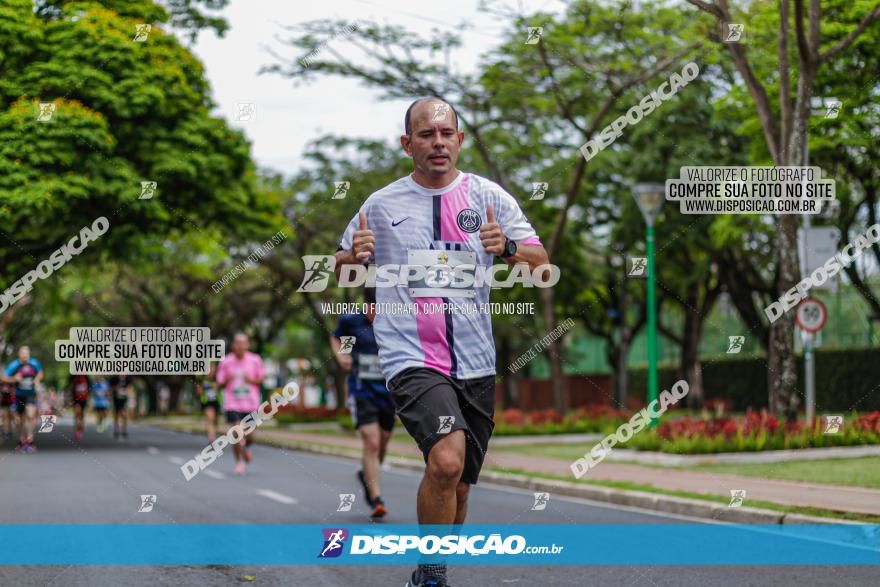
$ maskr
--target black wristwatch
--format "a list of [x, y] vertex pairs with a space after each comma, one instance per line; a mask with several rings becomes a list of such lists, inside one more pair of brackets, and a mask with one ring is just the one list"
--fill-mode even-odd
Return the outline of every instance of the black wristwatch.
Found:
[[511, 239], [507, 239], [505, 245], [503, 252], [498, 256], [501, 258], [507, 258], [511, 257], [515, 255], [517, 251], [517, 246], [515, 242]]

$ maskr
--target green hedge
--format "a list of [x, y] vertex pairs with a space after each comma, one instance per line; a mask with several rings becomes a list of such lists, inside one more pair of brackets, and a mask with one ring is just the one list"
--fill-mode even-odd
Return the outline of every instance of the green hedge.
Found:
[[[827, 350], [818, 349], [815, 354], [817, 413], [880, 410], [880, 349], [874, 348]], [[761, 356], [721, 356], [720, 358], [704, 360], [702, 370], [705, 399], [723, 398], [733, 401], [733, 410], [743, 411], [747, 408], [759, 409], [768, 406], [766, 358]], [[629, 369], [629, 391], [635, 397], [645, 398], [647, 369]], [[664, 366], [659, 369], [660, 389], [668, 389], [676, 380], [676, 367]], [[798, 389], [805, 394], [803, 359], [798, 356]]]

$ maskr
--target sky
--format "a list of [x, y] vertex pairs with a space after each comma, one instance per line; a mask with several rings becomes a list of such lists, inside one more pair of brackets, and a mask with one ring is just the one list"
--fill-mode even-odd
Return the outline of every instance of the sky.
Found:
[[[454, 71], [473, 72], [480, 55], [498, 45], [508, 24], [495, 15], [478, 11], [479, 0], [447, 0], [441, 4], [425, 4], [402, 0], [324, 0], [317, 2], [270, 0], [232, 0], [222, 14], [231, 26], [222, 39], [211, 31], [201, 32], [192, 50], [203, 63], [218, 107], [216, 114], [225, 117], [233, 127], [241, 129], [251, 142], [254, 159], [261, 168], [270, 168], [290, 177], [307, 164], [302, 157], [308, 143], [326, 133], [395, 141], [402, 131], [403, 114], [411, 100], [379, 101], [380, 93], [352, 81], [323, 75], [311, 83], [295, 86], [293, 81], [276, 74], [258, 74], [260, 68], [277, 62], [270, 50], [291, 59], [301, 56], [299, 50], [285, 45], [281, 39], [291, 35], [284, 28], [319, 19], [344, 19], [353, 23], [361, 19], [403, 27], [425, 37], [435, 28], [460, 33], [462, 47], [450, 55]], [[489, 0], [530, 15], [537, 9], [549, 10], [562, 4], [556, 0]], [[253, 116], [239, 116], [239, 104], [254, 104]], [[342, 35], [331, 41], [335, 49], [344, 52], [347, 40]], [[461, 31], [457, 24], [468, 21], [472, 28]]]

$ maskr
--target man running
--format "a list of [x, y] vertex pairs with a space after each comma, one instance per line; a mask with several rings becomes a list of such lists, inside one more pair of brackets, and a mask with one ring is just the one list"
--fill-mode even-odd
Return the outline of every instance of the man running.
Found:
[[129, 394], [132, 385], [130, 377], [125, 374], [120, 374], [111, 377], [109, 381], [112, 395], [114, 414], [114, 438], [121, 438], [127, 439], [128, 406]]
[[97, 418], [97, 424], [96, 428], [98, 433], [102, 434], [105, 428], [105, 420], [109, 404], [109, 384], [103, 376], [98, 376], [96, 380], [92, 385], [92, 392], [93, 408], [95, 409]]
[[[237, 424], [246, 416], [260, 406], [260, 387], [265, 375], [263, 362], [257, 354], [249, 352], [249, 339], [245, 333], [236, 333], [232, 343], [233, 352], [222, 359], [217, 370], [217, 384], [224, 388], [224, 406], [227, 422], [232, 425]], [[243, 438], [241, 442], [233, 445], [236, 463], [235, 474], [245, 475], [245, 463], [251, 462], [251, 452], [248, 446], [254, 442], [254, 432], [250, 432], [250, 438]]]
[[221, 405], [218, 388], [214, 380], [216, 373], [216, 364], [212, 363], [210, 367], [209, 373], [201, 377], [197, 377], [195, 383], [196, 392], [199, 396], [200, 402], [205, 414], [207, 426], [207, 434], [209, 442], [213, 443], [216, 438], [218, 422], [218, 414], [220, 413]]
[[84, 420], [89, 391], [89, 381], [87, 376], [83, 374], [75, 374], [70, 376], [69, 388], [72, 398], [72, 404], [74, 408], [74, 435], [77, 440], [81, 438], [84, 428]]
[[32, 453], [37, 450], [33, 440], [36, 418], [36, 389], [43, 377], [43, 370], [39, 361], [31, 357], [29, 346], [21, 346], [18, 353], [18, 358], [10, 362], [5, 369], [5, 375], [8, 381], [13, 383], [15, 387], [15, 399], [19, 425], [19, 443], [14, 450], [26, 453]]
[[2, 427], [4, 439], [13, 439], [13, 422], [12, 411], [15, 406], [15, 389], [13, 384], [0, 378], [0, 414], [2, 414]]
[[[462, 524], [466, 518], [468, 491], [477, 481], [494, 424], [495, 351], [489, 314], [472, 310], [489, 299], [490, 286], [451, 289], [432, 276], [410, 286], [377, 288], [378, 304], [416, 304], [414, 315], [379, 313], [373, 325], [379, 347], [381, 367], [403, 425], [419, 445], [427, 466], [418, 493], [418, 519], [420, 524]], [[405, 113], [405, 133], [400, 139], [403, 150], [413, 159], [414, 172], [371, 195], [347, 226], [336, 255], [337, 278], [344, 265], [364, 264], [374, 257], [376, 265], [423, 265], [427, 267], [457, 263], [490, 267], [497, 255], [510, 265], [526, 263], [531, 271], [550, 262], [545, 249], [514, 198], [495, 183], [474, 174], [461, 172], [455, 167], [465, 134], [458, 130], [457, 115], [450, 105], [434, 97], [415, 101]], [[434, 564], [420, 564], [407, 586], [446, 586], [446, 567], [441, 558]], [[432, 311], [444, 303], [452, 304], [454, 310]]]
[[[330, 340], [337, 360], [343, 369], [350, 372], [348, 379], [349, 406], [354, 422], [362, 441], [362, 469], [356, 474], [362, 487], [367, 504], [372, 508], [371, 518], [380, 518], [385, 516], [387, 512], [381, 497], [380, 480], [380, 467], [384, 459], [395, 421], [394, 406], [382, 376], [378, 355], [379, 351], [371, 324], [375, 318], [375, 288], [366, 288], [364, 294], [366, 313], [343, 314]], [[355, 341], [351, 353], [339, 353], [343, 345], [341, 337], [354, 337]]]

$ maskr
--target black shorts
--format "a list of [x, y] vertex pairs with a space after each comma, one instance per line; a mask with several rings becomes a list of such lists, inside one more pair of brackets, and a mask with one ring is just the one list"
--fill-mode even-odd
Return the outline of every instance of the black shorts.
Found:
[[11, 393], [0, 393], [0, 407], [9, 407], [15, 405], [15, 395]]
[[205, 402], [201, 404], [203, 410], [204, 410], [210, 407], [214, 408], [215, 412], [221, 412], [219, 400], [211, 400]]
[[86, 399], [74, 399], [73, 404], [75, 406], [80, 406], [83, 411], [87, 410], [86, 409], [88, 400]]
[[31, 394], [23, 395], [16, 394], [16, 412], [19, 414], [23, 414], [26, 410], [26, 405], [30, 404], [34, 406], [36, 402], [36, 398], [35, 394]]
[[121, 396], [119, 397], [114, 397], [113, 400], [114, 412], [118, 412], [125, 409], [127, 405], [128, 401], [128, 396]]
[[391, 432], [393, 429], [395, 421], [395, 409], [390, 396], [383, 398], [372, 394], [366, 397], [358, 396], [349, 396], [349, 408], [356, 428], [369, 424], [378, 423], [381, 428], [386, 431]]
[[433, 445], [446, 435], [455, 430], [463, 430], [466, 434], [466, 450], [464, 468], [461, 481], [476, 485], [494, 426], [495, 375], [466, 380], [452, 378], [428, 368], [407, 368], [388, 382], [387, 386], [397, 407], [397, 413], [407, 431], [416, 441], [426, 460]]
[[240, 411], [226, 411], [225, 414], [227, 423], [232, 424], [237, 424], [248, 415], [252, 412]]

